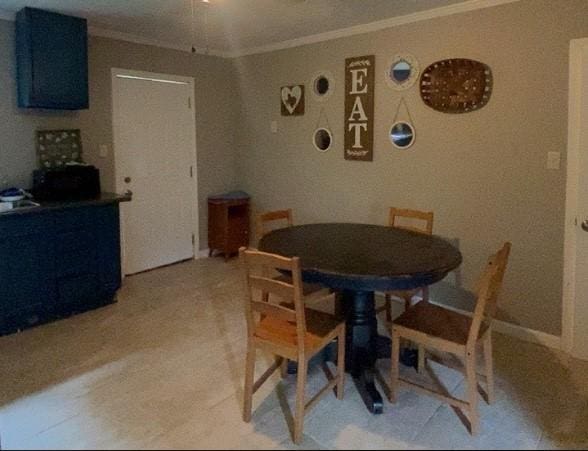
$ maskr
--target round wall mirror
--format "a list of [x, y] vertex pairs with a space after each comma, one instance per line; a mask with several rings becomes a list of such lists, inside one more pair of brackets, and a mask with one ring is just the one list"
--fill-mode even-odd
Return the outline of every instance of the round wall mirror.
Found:
[[334, 83], [332, 75], [326, 71], [322, 71], [314, 75], [312, 82], [313, 89], [313, 93], [316, 99], [323, 101], [329, 98], [333, 91], [333, 85]]
[[315, 131], [313, 138], [313, 143], [317, 150], [321, 152], [327, 152], [332, 146], [333, 142], [333, 138], [332, 134], [330, 130], [325, 128], [320, 128]]
[[420, 74], [418, 63], [412, 55], [403, 54], [394, 56], [390, 61], [385, 74], [387, 84], [395, 90], [406, 90], [413, 86], [417, 80]]
[[395, 65], [391, 67], [391, 71], [390, 76], [392, 79], [398, 83], [402, 83], [406, 82], [409, 78], [411, 74], [411, 67], [409, 63], [403, 60], [399, 60]]
[[390, 140], [394, 146], [400, 149], [406, 149], [410, 147], [414, 144], [416, 135], [414, 128], [411, 123], [405, 122], [396, 122], [392, 127], [390, 133]]

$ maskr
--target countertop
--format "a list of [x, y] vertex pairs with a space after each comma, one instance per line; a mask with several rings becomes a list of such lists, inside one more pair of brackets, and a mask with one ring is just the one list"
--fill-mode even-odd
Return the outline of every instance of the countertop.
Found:
[[92, 199], [78, 200], [65, 201], [45, 202], [33, 200], [41, 205], [39, 207], [35, 207], [16, 209], [0, 213], [0, 219], [7, 217], [12, 217], [20, 215], [26, 215], [37, 214], [49, 211], [62, 210], [73, 208], [79, 208], [84, 207], [106, 205], [115, 203], [130, 202], [133, 197], [126, 195], [122, 195], [111, 193], [102, 193], [100, 196]]

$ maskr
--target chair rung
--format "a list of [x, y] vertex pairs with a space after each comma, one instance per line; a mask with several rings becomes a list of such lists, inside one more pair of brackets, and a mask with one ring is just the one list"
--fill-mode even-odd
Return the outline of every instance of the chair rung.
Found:
[[254, 383], [253, 388], [253, 393], [255, 394], [264, 383], [280, 368], [280, 363], [276, 361], [258, 380], [258, 381]]
[[[434, 355], [428, 355], [426, 360], [432, 361], [446, 367], [460, 372], [465, 374], [465, 367], [463, 364], [459, 365], [458, 364], [454, 364], [445, 360]], [[487, 375], [480, 373], [476, 373], [478, 378], [482, 382], [487, 382]]]
[[450, 396], [446, 396], [436, 391], [431, 390], [422, 386], [409, 381], [399, 377], [399, 383], [410, 388], [422, 393], [436, 398], [446, 403], [458, 408], [466, 410], [470, 410], [470, 405], [463, 401], [456, 398]]
[[336, 386], [338, 381], [336, 379], [331, 381], [316, 395], [306, 404], [305, 409], [305, 413], [307, 413], [330, 391], [334, 389]]

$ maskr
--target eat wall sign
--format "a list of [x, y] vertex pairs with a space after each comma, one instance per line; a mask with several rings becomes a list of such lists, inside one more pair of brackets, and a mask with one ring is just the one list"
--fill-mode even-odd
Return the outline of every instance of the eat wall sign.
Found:
[[375, 55], [346, 59], [346, 70], [345, 118], [345, 138], [344, 147], [346, 160], [373, 161], [374, 123], [374, 101], [375, 79]]

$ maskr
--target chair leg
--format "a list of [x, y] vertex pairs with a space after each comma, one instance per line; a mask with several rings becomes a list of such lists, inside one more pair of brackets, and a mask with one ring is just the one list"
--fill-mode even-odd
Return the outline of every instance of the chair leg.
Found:
[[294, 444], [300, 444], [302, 440], [305, 414], [305, 398], [307, 375], [307, 369], [308, 363], [306, 359], [304, 355], [298, 362], [297, 386], [296, 399], [296, 411], [294, 423]]
[[418, 348], [418, 373], [420, 374], [424, 374], [426, 369], [426, 349], [423, 345], [419, 345]]
[[405, 307], [405, 311], [408, 311], [412, 306], [412, 301], [411, 297], [407, 296], [405, 298], [404, 296]]
[[346, 330], [343, 326], [338, 338], [338, 369], [337, 376], [338, 380], [337, 387], [337, 397], [340, 401], [344, 399], [345, 381], [345, 374], [346, 344]]
[[390, 403], [396, 403], [397, 399], [397, 392], [399, 376], [400, 343], [400, 335], [393, 330], [392, 331], [392, 349], [391, 364], [390, 387]]
[[469, 418], [470, 419], [471, 433], [473, 436], [477, 436], [479, 432], [480, 424], [478, 406], [478, 385], [475, 353], [468, 352], [466, 356], [466, 376], [468, 388]]
[[493, 404], [495, 401], [495, 385], [494, 372], [493, 353], [493, 349], [492, 336], [489, 332], [484, 342], [484, 348], [485, 370], [487, 381], [487, 395], [489, 404]]
[[252, 404], [254, 380], [256, 357], [256, 350], [253, 345], [249, 344], [248, 347], [246, 361], [244, 395], [244, 401], [243, 420], [247, 423], [251, 422], [252, 414]]
[[430, 298], [430, 293], [428, 285], [427, 287], [422, 288], [422, 299], [424, 302], [428, 302]]
[[289, 363], [288, 359], [284, 358], [281, 359], [280, 369], [281, 377], [282, 379], [286, 379], [288, 375], [288, 365]]
[[392, 317], [392, 300], [391, 295], [387, 294], [386, 293], [385, 298], [385, 299], [386, 320], [388, 324], [392, 323], [393, 318]]

